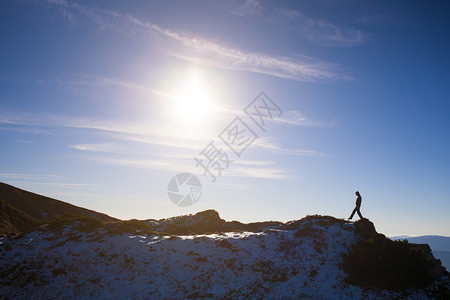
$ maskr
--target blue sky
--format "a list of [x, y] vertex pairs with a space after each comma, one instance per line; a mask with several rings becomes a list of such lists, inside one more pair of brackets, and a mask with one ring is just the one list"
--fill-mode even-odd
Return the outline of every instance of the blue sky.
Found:
[[[359, 190], [363, 198], [362, 213], [374, 222], [378, 230], [388, 235], [412, 235], [435, 234], [450, 236], [450, 147], [449, 130], [450, 94], [449, 27], [450, 5], [445, 1], [317, 1], [77, 1], [50, 0], [46, 1], [1, 1], [0, 9], [0, 181], [124, 219], [162, 218], [214, 208], [227, 220], [253, 221], [272, 220], [286, 221], [312, 214], [324, 214], [342, 218], [348, 217], [354, 206], [355, 190]], [[172, 176], [182, 172], [194, 173], [203, 183], [203, 195], [197, 203], [187, 208], [178, 207], [168, 200], [167, 185]], [[240, 117], [259, 136], [238, 158], [217, 137], [236, 117]], [[193, 161], [212, 140], [233, 161], [214, 183]], [[283, 111], [282, 115], [267, 121], [265, 131], [260, 130], [242, 111], [263, 90]]]

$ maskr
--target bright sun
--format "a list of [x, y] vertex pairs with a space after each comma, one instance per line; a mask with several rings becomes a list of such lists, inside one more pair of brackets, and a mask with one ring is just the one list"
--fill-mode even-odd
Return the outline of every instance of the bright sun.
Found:
[[183, 123], [191, 125], [204, 123], [209, 117], [213, 109], [213, 103], [210, 91], [201, 77], [196, 71], [191, 71], [179, 84], [176, 91], [173, 96], [174, 109], [177, 111], [176, 118]]

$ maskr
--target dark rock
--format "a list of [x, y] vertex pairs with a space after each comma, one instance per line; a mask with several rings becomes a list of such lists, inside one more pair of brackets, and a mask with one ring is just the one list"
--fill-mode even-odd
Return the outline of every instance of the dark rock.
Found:
[[210, 209], [208, 210], [202, 211], [195, 214], [194, 217], [195, 218], [201, 218], [211, 220], [216, 220], [218, 221], [223, 220], [220, 217], [218, 212], [212, 209]]
[[355, 222], [355, 229], [358, 234], [363, 238], [366, 239], [370, 239], [375, 238], [379, 235], [378, 234], [373, 223], [367, 219], [363, 218]]
[[193, 216], [193, 220], [192, 224], [189, 229], [190, 232], [203, 233], [211, 232], [215, 232], [225, 221], [221, 219], [217, 211], [213, 210], [207, 210], [198, 213]]

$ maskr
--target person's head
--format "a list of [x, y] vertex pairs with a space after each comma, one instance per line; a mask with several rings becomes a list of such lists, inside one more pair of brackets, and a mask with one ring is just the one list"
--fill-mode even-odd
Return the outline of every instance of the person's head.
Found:
[[360, 195], [359, 191], [357, 191], [354, 193], [358, 196], [360, 196]]

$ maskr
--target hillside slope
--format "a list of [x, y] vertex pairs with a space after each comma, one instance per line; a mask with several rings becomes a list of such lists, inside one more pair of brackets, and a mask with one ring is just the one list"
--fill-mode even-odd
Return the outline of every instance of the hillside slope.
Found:
[[[75, 297], [80, 298], [227, 298], [231, 299], [262, 298], [373, 299], [410, 296], [414, 299], [446, 294], [449, 288], [448, 277], [440, 277], [430, 286], [400, 291], [361, 287], [346, 283], [347, 274], [342, 270], [343, 254], [350, 253], [359, 240], [377, 236], [381, 239], [369, 221], [352, 223], [330, 217], [312, 216], [284, 224], [263, 223], [253, 231], [231, 231], [227, 228], [231, 222], [223, 222], [215, 211], [206, 211], [196, 215], [160, 220], [112, 222], [105, 224], [92, 218], [60, 219], [43, 226], [39, 230], [14, 238], [3, 238], [0, 242], [0, 291], [5, 297], [26, 298], [36, 295], [37, 287], [41, 298]], [[182, 231], [210, 231], [210, 234], [176, 234], [176, 228]], [[179, 219], [189, 222], [189, 226], [180, 227]], [[170, 234], [162, 232], [169, 230], [174, 233]]]
[[53, 220], [61, 216], [69, 214], [86, 216], [98, 218], [99, 220], [106, 221], [118, 220], [105, 214], [97, 212], [70, 204], [65, 202], [47, 197], [23, 190], [7, 184], [0, 182], [0, 198], [2, 199], [11, 206], [28, 215], [36, 219], [44, 221]]
[[28, 215], [13, 207], [4, 201], [0, 197], [0, 234], [15, 234], [33, 229], [34, 228], [41, 224], [38, 220]]

